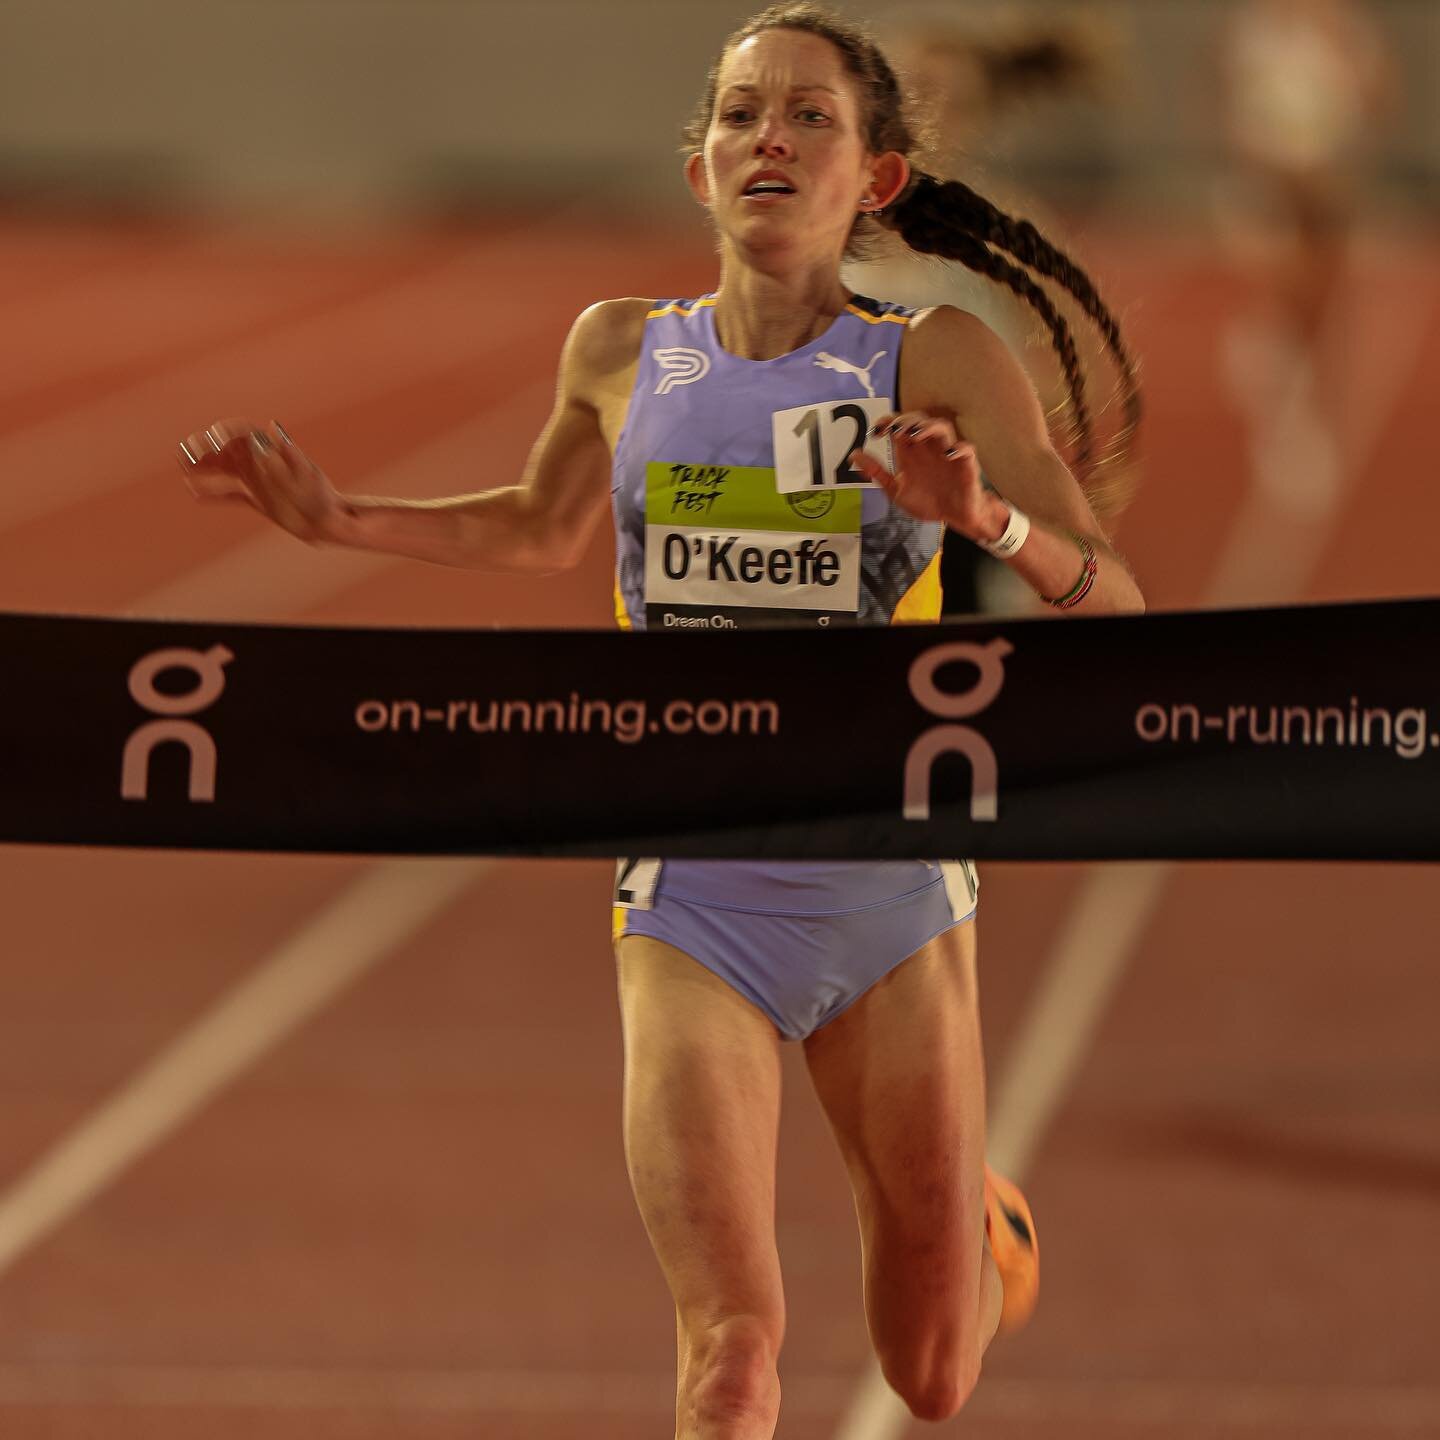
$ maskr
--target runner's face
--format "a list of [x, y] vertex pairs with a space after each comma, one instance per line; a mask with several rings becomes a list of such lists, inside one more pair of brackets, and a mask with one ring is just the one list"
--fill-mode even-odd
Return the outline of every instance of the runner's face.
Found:
[[702, 155], [691, 156], [686, 173], [698, 198], [709, 207], [722, 231], [747, 246], [822, 246], [839, 254], [862, 202], [874, 196], [875, 187], [856, 90], [838, 49], [821, 37], [795, 30], [771, 29], [749, 38], [726, 56], [718, 79], [716, 103]]

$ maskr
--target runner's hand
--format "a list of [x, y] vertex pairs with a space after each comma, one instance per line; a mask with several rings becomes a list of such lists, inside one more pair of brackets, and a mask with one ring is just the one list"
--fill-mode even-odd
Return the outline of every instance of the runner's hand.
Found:
[[276, 421], [267, 429], [245, 420], [221, 420], [183, 441], [178, 458], [192, 494], [198, 499], [239, 500], [249, 504], [285, 530], [310, 544], [335, 538], [337, 524], [353, 512], [316, 465], [295, 444]]
[[895, 503], [920, 520], [941, 521], [971, 540], [989, 540], [1005, 528], [1003, 518], [995, 531], [996, 497], [984, 488], [975, 447], [958, 436], [950, 420], [913, 411], [882, 416], [873, 426], [872, 435], [892, 437], [897, 467], [893, 474], [874, 457], [859, 449], [849, 455], [849, 465], [879, 485]]

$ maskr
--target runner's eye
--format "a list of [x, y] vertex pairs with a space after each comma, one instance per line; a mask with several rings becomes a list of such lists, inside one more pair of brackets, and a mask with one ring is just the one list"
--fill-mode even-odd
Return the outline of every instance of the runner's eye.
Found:
[[753, 118], [753, 111], [746, 107], [733, 107], [723, 112], [721, 116], [722, 121], [728, 124], [744, 124]]

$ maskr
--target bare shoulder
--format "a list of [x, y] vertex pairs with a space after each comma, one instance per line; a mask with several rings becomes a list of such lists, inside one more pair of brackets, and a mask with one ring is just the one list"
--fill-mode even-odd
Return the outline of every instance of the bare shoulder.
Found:
[[946, 411], [962, 419], [983, 415], [1003, 416], [1006, 422], [1038, 437], [1044, 434], [1043, 414], [1031, 380], [1005, 341], [977, 316], [949, 305], [939, 305], [918, 314], [908, 328], [902, 365], [905, 408]]
[[582, 393], [595, 387], [608, 388], [617, 377], [632, 369], [637, 359], [646, 318], [655, 303], [651, 300], [632, 297], [602, 301], [590, 306], [577, 317], [566, 344], [564, 362], [565, 377], [571, 388]]
[[998, 362], [1011, 366], [1015, 363], [1005, 343], [983, 320], [968, 312], [949, 305], [936, 305], [918, 313], [907, 328], [905, 355], [908, 372], [918, 378], [930, 374], [951, 376], [973, 370], [981, 373]]

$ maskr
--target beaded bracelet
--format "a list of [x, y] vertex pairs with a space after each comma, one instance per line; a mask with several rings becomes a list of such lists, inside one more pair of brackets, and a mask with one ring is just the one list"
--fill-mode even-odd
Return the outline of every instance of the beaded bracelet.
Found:
[[1083, 600], [1093, 584], [1097, 573], [1097, 560], [1093, 546], [1082, 536], [1072, 531], [1065, 531], [1067, 535], [1078, 544], [1083, 557], [1083, 567], [1082, 572], [1074, 587], [1063, 597], [1057, 599], [1041, 596], [1053, 607], [1059, 609], [1071, 608]]

